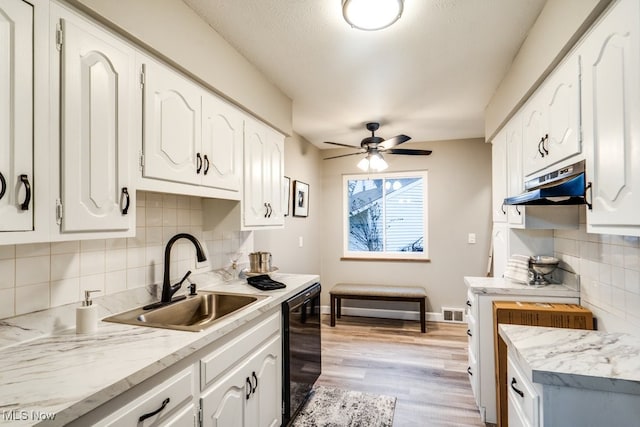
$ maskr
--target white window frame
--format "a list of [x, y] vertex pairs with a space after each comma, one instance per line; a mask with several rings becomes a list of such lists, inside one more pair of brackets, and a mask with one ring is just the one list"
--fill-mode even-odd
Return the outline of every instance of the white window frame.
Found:
[[[420, 171], [413, 171], [381, 173], [353, 174], [344, 174], [342, 186], [343, 198], [342, 211], [343, 209], [343, 255], [342, 259], [387, 260], [429, 261], [428, 226], [428, 212], [429, 208], [428, 197], [428, 171], [422, 170]], [[348, 180], [366, 180], [387, 179], [412, 178], [417, 177], [422, 178], [423, 182], [423, 225], [424, 229], [423, 248], [423, 252], [389, 252], [383, 251], [377, 252], [349, 250], [349, 238], [350, 234], [349, 225], [349, 203]]]

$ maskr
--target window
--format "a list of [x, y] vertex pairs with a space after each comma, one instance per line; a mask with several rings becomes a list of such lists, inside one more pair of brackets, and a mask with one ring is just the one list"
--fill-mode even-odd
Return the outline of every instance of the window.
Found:
[[355, 175], [347, 175], [343, 176], [344, 208], [344, 258], [390, 258], [418, 260], [428, 260], [427, 210], [427, 171], [413, 172]]

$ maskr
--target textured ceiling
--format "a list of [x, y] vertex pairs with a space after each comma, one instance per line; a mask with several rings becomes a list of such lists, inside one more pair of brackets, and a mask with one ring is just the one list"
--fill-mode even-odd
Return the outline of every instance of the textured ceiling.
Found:
[[363, 123], [378, 120], [382, 125], [378, 135], [387, 138], [402, 133], [412, 136], [412, 141], [441, 140], [484, 136], [484, 110], [542, 8], [546, 0], [405, 0], [404, 15], [392, 27], [376, 32], [359, 31], [348, 26], [341, 16], [341, 0], [183, 0], [221, 35], [293, 100], [293, 130], [321, 148], [336, 148], [322, 142], [327, 141], [356, 145], [368, 134]]

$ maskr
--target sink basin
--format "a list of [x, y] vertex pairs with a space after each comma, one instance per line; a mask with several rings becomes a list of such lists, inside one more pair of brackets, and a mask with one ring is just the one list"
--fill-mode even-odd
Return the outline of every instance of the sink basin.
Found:
[[102, 320], [109, 322], [122, 323], [132, 325], [190, 331], [201, 331], [211, 326], [224, 317], [237, 311], [250, 306], [266, 296], [256, 296], [208, 291], [198, 291], [198, 295], [190, 296], [183, 300], [151, 310], [145, 310], [141, 307], [108, 317]]

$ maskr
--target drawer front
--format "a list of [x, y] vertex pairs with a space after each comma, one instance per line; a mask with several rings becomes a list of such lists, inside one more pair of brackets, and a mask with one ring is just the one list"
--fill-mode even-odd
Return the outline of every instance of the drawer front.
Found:
[[467, 329], [468, 343], [470, 351], [473, 351], [476, 356], [478, 353], [478, 328], [476, 318], [472, 315], [467, 315], [467, 324], [468, 328]]
[[[508, 398], [510, 402], [509, 407], [510, 411], [512, 406], [523, 415], [526, 420], [528, 425], [538, 425], [539, 407], [539, 396], [533, 385], [529, 380], [522, 372], [509, 354], [508, 360], [507, 377]], [[510, 412], [509, 419], [513, 416]]]
[[211, 353], [200, 360], [200, 390], [204, 390], [209, 386], [222, 374], [267, 339], [275, 334], [279, 334], [282, 320], [280, 312], [278, 311], [247, 332], [243, 333], [237, 337], [212, 351]]
[[[109, 417], [94, 425], [97, 426], [135, 426], [140, 427], [163, 424], [172, 420], [176, 411], [193, 403], [194, 380], [193, 367], [191, 366], [178, 373], [152, 389]], [[185, 412], [181, 412], [177, 417], [181, 417]], [[188, 412], [189, 408], [184, 410]]]

